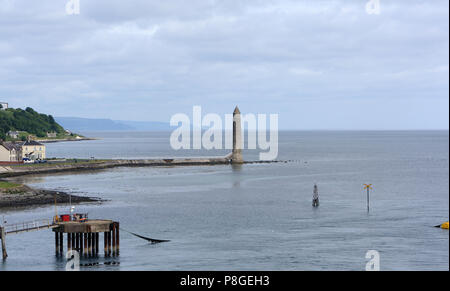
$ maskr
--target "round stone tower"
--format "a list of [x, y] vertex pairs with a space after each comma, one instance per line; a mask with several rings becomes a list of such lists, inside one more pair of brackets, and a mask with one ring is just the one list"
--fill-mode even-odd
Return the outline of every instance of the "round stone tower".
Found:
[[238, 164], [243, 163], [242, 150], [242, 137], [241, 120], [241, 116], [239, 108], [238, 109], [237, 105], [233, 113], [233, 144], [232, 159], [232, 163], [234, 164]]

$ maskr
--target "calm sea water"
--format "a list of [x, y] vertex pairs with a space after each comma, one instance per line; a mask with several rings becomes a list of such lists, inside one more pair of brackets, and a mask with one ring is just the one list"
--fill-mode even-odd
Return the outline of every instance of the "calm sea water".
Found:
[[[449, 138], [448, 131], [414, 132], [280, 132], [279, 160], [293, 160], [287, 163], [244, 165], [240, 167], [216, 166], [166, 168], [119, 168], [99, 172], [28, 177], [22, 178], [23, 182], [38, 188], [57, 189], [110, 200], [100, 205], [85, 204], [77, 206], [77, 212], [89, 212], [90, 218], [105, 218], [119, 220], [122, 228], [154, 238], [171, 239], [169, 243], [151, 245], [124, 232], [121, 233], [121, 247], [120, 266], [106, 266], [101, 263], [114, 259], [94, 259], [101, 264], [95, 267], [82, 267], [82, 270], [364, 270], [367, 261], [365, 255], [368, 250], [378, 250], [381, 257], [381, 270], [449, 270], [449, 231], [432, 227], [449, 219]], [[144, 158], [167, 156], [194, 156], [220, 154], [225, 152], [190, 151], [176, 152], [170, 149], [167, 133], [86, 133], [102, 139], [94, 141], [48, 144], [48, 157]], [[65, 270], [65, 262], [54, 257], [54, 236], [50, 230], [7, 236], [9, 257], [6, 262], [0, 263], [0, 270]], [[2, 212], [9, 223], [52, 217], [55, 207], [41, 207], [27, 210]], [[374, 183], [370, 215], [366, 210], [366, 195], [362, 187], [363, 183]], [[311, 208], [313, 184], [318, 183], [321, 202], [319, 209]], [[244, 157], [250, 161], [258, 158], [257, 152], [246, 152]], [[68, 206], [59, 206], [59, 213], [68, 211]]]

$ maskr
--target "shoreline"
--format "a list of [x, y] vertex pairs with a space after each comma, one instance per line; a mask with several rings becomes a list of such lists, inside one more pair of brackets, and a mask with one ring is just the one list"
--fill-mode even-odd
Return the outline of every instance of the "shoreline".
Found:
[[105, 201], [99, 198], [81, 196], [69, 194], [65, 192], [32, 188], [26, 185], [18, 184], [18, 186], [6, 189], [0, 188], [0, 209], [5, 210], [19, 210], [25, 208], [40, 206], [55, 205], [55, 198], [58, 205], [64, 204], [69, 204], [69, 198], [73, 204], [77, 204], [81, 203], [94, 202], [100, 203]]
[[[92, 171], [121, 167], [163, 167], [186, 166], [200, 166], [223, 165], [235, 165], [226, 157], [208, 158], [189, 158], [167, 159], [153, 159], [131, 160], [86, 160], [77, 159], [64, 161], [55, 163], [33, 164], [7, 165], [0, 165], [0, 178], [14, 177], [27, 175], [46, 174], [69, 172]], [[277, 163], [282, 161], [248, 161], [241, 164], [272, 163]]]
[[55, 143], [60, 142], [83, 141], [97, 140], [96, 138], [92, 138], [83, 137], [81, 138], [77, 139], [75, 138], [54, 139], [38, 139], [35, 141], [42, 143]]

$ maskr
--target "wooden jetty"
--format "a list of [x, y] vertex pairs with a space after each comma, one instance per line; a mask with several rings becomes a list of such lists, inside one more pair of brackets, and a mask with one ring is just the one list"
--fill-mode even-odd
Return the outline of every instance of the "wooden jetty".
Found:
[[55, 254], [61, 257], [64, 253], [64, 234], [67, 234], [67, 252], [74, 250], [78, 252], [81, 257], [95, 257], [99, 255], [100, 251], [99, 245], [100, 243], [100, 233], [104, 233], [104, 253], [105, 257], [114, 256], [119, 256], [120, 242], [119, 222], [115, 222], [111, 220], [90, 220], [86, 221], [76, 221], [60, 222], [52, 229], [55, 234]]
[[6, 242], [6, 235], [18, 234], [26, 232], [48, 229], [52, 229], [55, 234], [55, 254], [58, 256], [64, 256], [64, 234], [66, 234], [67, 248], [67, 252], [72, 251], [77, 251], [81, 257], [89, 258], [90, 257], [97, 257], [100, 253], [100, 233], [103, 233], [104, 247], [104, 257], [119, 256], [120, 244], [120, 230], [119, 223], [112, 220], [82, 220], [60, 221], [38, 220], [37, 221], [8, 225], [0, 227], [0, 236], [2, 243], [2, 255], [3, 259], [7, 259]]
[[3, 259], [7, 259], [6, 242], [6, 235], [18, 234], [26, 232], [36, 231], [45, 229], [49, 229], [55, 227], [55, 224], [51, 220], [45, 219], [43, 220], [37, 220], [33, 221], [14, 224], [11, 224], [0, 226], [0, 238], [2, 242], [2, 255]]

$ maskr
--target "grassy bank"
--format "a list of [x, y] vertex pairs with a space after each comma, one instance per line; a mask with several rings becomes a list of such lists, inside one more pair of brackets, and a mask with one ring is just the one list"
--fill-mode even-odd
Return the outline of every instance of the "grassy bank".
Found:
[[17, 188], [21, 187], [23, 185], [18, 184], [5, 181], [0, 181], [0, 190], [5, 190]]

